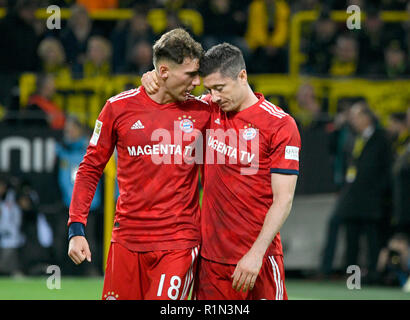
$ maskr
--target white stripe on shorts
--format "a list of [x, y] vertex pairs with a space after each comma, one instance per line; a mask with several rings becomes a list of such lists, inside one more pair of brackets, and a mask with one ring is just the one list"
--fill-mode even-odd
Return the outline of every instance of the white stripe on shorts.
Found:
[[271, 263], [273, 271], [275, 284], [276, 288], [276, 292], [275, 299], [278, 300], [283, 300], [283, 287], [280, 275], [280, 271], [278, 266], [274, 258], [274, 256], [270, 256], [268, 257]]
[[198, 246], [194, 248], [193, 247], [191, 252], [192, 260], [191, 265], [185, 277], [183, 290], [180, 299], [183, 300], [184, 300], [189, 291], [190, 290], [194, 275], [193, 272], [193, 268], [196, 257], [197, 258], [199, 250], [199, 248]]
[[275, 257], [272, 257], [273, 259], [274, 264], [276, 265], [276, 269], [278, 273], [278, 279], [280, 292], [279, 299], [282, 300], [283, 300], [283, 282], [281, 278], [280, 271], [279, 267], [278, 267], [277, 263], [274, 258]]

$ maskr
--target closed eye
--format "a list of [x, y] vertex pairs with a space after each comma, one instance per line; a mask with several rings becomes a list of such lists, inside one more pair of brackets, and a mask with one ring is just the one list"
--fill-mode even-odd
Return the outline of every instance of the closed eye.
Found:
[[200, 73], [198, 71], [194, 71], [192, 72], [187, 72], [186, 74], [190, 76], [190, 77], [194, 77], [198, 75]]

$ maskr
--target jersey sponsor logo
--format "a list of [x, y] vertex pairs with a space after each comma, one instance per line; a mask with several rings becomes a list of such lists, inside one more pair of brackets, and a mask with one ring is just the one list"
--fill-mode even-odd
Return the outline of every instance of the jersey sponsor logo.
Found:
[[187, 133], [191, 133], [194, 129], [194, 124], [195, 120], [190, 116], [183, 115], [182, 117], [178, 117], [178, 120], [180, 120], [179, 125], [180, 129], [184, 132]]
[[[257, 173], [259, 169], [259, 130], [249, 124], [243, 129], [236, 130], [232, 128], [225, 130], [219, 128], [217, 129], [207, 129], [206, 144], [208, 149], [205, 160], [207, 164], [239, 164], [240, 171], [242, 175], [252, 175]], [[245, 140], [243, 137], [245, 136], [244, 131], [250, 128], [254, 129], [249, 131], [252, 137], [255, 129], [256, 135], [250, 140]]]
[[[213, 149], [217, 152], [234, 159], [236, 159], [239, 157], [241, 162], [244, 163], [251, 163], [252, 161], [255, 157], [255, 153], [250, 153], [244, 150], [239, 150], [235, 147], [233, 147], [222, 142], [211, 136], [208, 139], [208, 146]], [[217, 163], [220, 164], [219, 160]], [[206, 162], [209, 163], [211, 162]]]
[[[127, 149], [130, 156], [151, 155], [182, 155], [182, 146], [173, 144], [153, 144], [155, 145], [133, 146], [127, 146]], [[192, 151], [192, 146], [186, 146], [184, 149], [184, 154], [187, 155]]]
[[131, 130], [142, 129], [144, 129], [144, 127], [140, 120], [138, 120], [138, 121], [134, 123], [131, 127]]
[[238, 151], [236, 147], [232, 147], [217, 139], [211, 136], [208, 139], [208, 146], [213, 149], [220, 153], [229, 157], [237, 159], [237, 155]]
[[97, 145], [100, 135], [103, 123], [102, 121], [96, 120], [95, 128], [94, 129], [93, 134], [90, 140], [90, 144], [94, 145], [95, 146]]
[[292, 160], [300, 161], [299, 160], [299, 148], [295, 146], [286, 146], [285, 151], [285, 159]]

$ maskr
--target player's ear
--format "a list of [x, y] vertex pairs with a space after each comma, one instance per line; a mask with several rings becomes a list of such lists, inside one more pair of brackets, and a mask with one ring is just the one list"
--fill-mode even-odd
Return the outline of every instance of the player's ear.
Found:
[[169, 66], [165, 64], [161, 64], [157, 70], [158, 72], [159, 77], [163, 80], [166, 80], [169, 76], [169, 70], [170, 72]]
[[247, 73], [245, 69], [243, 69], [239, 72], [238, 77], [238, 79], [242, 82], [247, 83]]

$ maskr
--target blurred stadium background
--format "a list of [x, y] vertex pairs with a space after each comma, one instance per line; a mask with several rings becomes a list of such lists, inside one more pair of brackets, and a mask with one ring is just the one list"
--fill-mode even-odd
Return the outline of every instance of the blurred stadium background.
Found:
[[[295, 118], [302, 136], [301, 169], [292, 212], [281, 231], [284, 249], [289, 299], [410, 299], [408, 240], [410, 233], [410, 160], [409, 141], [410, 113], [410, 2], [405, 0], [191, 0], [53, 0], [0, 0], [0, 299], [99, 299], [116, 197], [115, 158], [108, 163], [93, 203], [87, 228], [94, 262], [77, 267], [67, 257], [67, 218], [73, 180], [96, 119], [106, 99], [122, 91], [140, 85], [140, 76], [152, 68], [152, 44], [165, 31], [181, 25], [207, 48], [226, 40], [241, 48], [246, 59], [250, 83], [255, 91], [260, 92]], [[363, 196], [363, 211], [370, 211], [347, 220], [337, 208], [351, 183], [346, 182], [352, 159], [357, 160], [367, 150], [362, 147], [358, 152], [359, 139], [349, 115], [350, 107], [362, 99], [368, 104], [372, 117], [387, 139], [389, 149], [366, 162], [368, 167], [384, 158], [383, 176], [370, 186], [365, 183], [356, 188], [355, 196]], [[361, 290], [348, 290], [346, 267], [353, 262], [361, 268]], [[47, 268], [50, 264], [59, 266], [62, 277], [60, 290], [47, 289]], [[361, 12], [359, 29], [348, 30], [346, 22], [352, 14], [345, 11], [351, 5], [359, 6]], [[373, 187], [381, 190], [382, 197], [365, 197]], [[55, 16], [56, 12], [61, 14], [61, 25]], [[198, 87], [194, 93], [201, 94], [204, 88]]]

